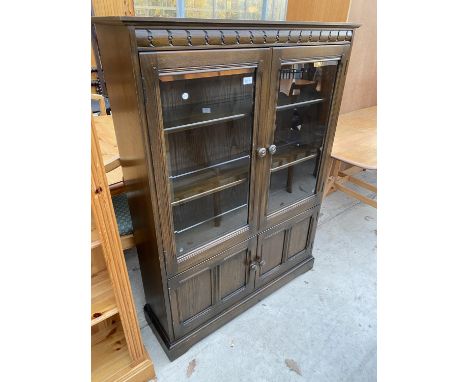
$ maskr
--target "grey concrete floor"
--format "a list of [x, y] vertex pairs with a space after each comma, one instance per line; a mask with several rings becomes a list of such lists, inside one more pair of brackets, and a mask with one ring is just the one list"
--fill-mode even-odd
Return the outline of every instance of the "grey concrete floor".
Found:
[[[335, 192], [324, 200], [319, 220], [313, 251], [315, 259], [314, 269], [298, 277], [194, 346], [186, 353], [174, 361], [170, 362], [146, 322], [143, 315], [144, 295], [136, 250], [127, 251], [126, 258], [136, 306], [145, 345], [154, 363], [158, 382], [198, 381], [207, 382], [250, 381], [254, 382], [323, 381], [376, 381], [376, 210], [340, 192]], [[361, 175], [362, 179], [376, 183], [376, 172], [366, 172]], [[195, 365], [192, 374], [188, 372], [190, 365]], [[375, 198], [375, 194], [367, 192], [368, 196]]]

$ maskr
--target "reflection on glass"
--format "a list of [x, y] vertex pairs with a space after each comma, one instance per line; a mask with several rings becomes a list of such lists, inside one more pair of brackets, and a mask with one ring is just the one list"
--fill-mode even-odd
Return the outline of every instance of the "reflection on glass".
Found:
[[315, 194], [315, 188], [322, 147], [325, 136], [330, 106], [337, 68], [338, 60], [329, 61], [286, 64], [281, 67], [279, 75], [279, 83], [274, 144], [277, 148], [276, 153], [272, 156], [268, 210], [268, 214], [288, 206], [300, 200]]
[[184, 17], [189, 18], [213, 18], [217, 19], [264, 20], [285, 20], [287, 5], [287, 0], [186, 0], [183, 2], [176, 2], [176, 0], [133, 0], [136, 16]]
[[249, 180], [255, 81], [255, 68], [237, 68], [223, 70], [160, 74], [160, 89], [169, 172], [169, 177], [171, 188], [171, 199], [177, 254], [182, 255], [222, 235], [247, 225], [248, 210]]

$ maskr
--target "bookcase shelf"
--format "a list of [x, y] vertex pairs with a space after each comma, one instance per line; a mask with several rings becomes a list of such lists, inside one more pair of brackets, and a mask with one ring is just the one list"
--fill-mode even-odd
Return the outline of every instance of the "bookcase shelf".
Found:
[[104, 270], [93, 276], [91, 280], [92, 284], [91, 290], [92, 298], [91, 307], [92, 305], [91, 314], [91, 326], [92, 326], [118, 313], [118, 311], [110, 278], [107, 271]]
[[112, 202], [107, 182], [95, 128], [92, 119], [92, 142], [91, 213], [91, 329], [91, 373], [92, 381], [145, 382], [155, 377], [153, 365], [147, 354], [142, 341], [120, 239], [115, 216], [112, 207]]

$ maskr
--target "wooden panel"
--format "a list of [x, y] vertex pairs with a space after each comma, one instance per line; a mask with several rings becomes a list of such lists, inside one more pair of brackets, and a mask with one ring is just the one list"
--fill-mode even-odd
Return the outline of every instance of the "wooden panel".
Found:
[[316, 217], [319, 210], [319, 205], [317, 207], [303, 211], [303, 212], [271, 228], [260, 235], [258, 240], [261, 251], [256, 259], [258, 263], [260, 271], [256, 273], [255, 288], [257, 289], [270, 282], [307, 258], [311, 256], [311, 249], [316, 226]]
[[118, 322], [110, 327], [110, 330], [104, 331], [105, 335], [101, 340], [93, 345], [91, 354], [92, 374], [92, 381], [116, 380], [109, 378], [118, 373], [124, 368], [129, 366], [132, 362], [121, 323]]
[[102, 271], [94, 276], [92, 279], [91, 292], [92, 296], [91, 303], [91, 324], [92, 326], [118, 313], [118, 311], [110, 278], [107, 271]]
[[[93, 117], [97, 134], [99, 139], [99, 143], [104, 165], [106, 166], [117, 157], [120, 158], [120, 156], [117, 144], [117, 140], [115, 134], [113, 119], [111, 115], [104, 115], [102, 116]], [[109, 186], [123, 181], [122, 167], [118, 167], [111, 171], [107, 172], [106, 176]]]
[[372, 106], [377, 105], [377, 37], [376, 14], [376, 0], [353, 0], [351, 6], [348, 21], [356, 22], [363, 24], [355, 32], [352, 52], [348, 69], [341, 107], [341, 113], [345, 113]]
[[226, 259], [219, 267], [219, 274], [220, 284], [219, 293], [221, 300], [241, 288], [246, 286], [247, 282], [246, 267], [248, 264], [247, 251], [243, 251]]
[[193, 276], [182, 282], [176, 292], [179, 315], [179, 320], [182, 322], [187, 320], [206, 309], [212, 305], [212, 271], [208, 269]]
[[285, 231], [281, 231], [265, 239], [264, 239], [261, 251], [262, 260], [266, 261], [265, 262], [261, 269], [262, 274], [266, 273], [275, 267], [281, 264], [285, 237]]
[[288, 0], [286, 21], [310, 21], [343, 22], [347, 20], [348, 12], [351, 0]]
[[192, 331], [235, 303], [253, 291], [255, 272], [250, 266], [256, 252], [257, 239], [253, 237], [224, 251], [196, 266], [173, 277], [168, 280], [171, 302], [172, 314], [174, 318], [174, 329], [175, 337], [179, 338]]
[[134, 4], [133, 0], [92, 0], [92, 4], [94, 13], [94, 16], [134, 16]]
[[91, 249], [91, 275], [92, 277], [101, 272], [102, 271], [107, 270], [107, 267], [105, 261], [104, 256], [102, 252], [102, 248], [100, 245]]
[[127, 341], [130, 357], [134, 360], [143, 360], [145, 352], [137, 319], [129, 280], [126, 267], [117, 225], [116, 218], [113, 211], [111, 198], [105, 175], [101, 154], [98, 143], [98, 138], [94, 127], [93, 120], [91, 120], [92, 125], [91, 132], [92, 163], [91, 170], [91, 201], [94, 223], [99, 233], [102, 248], [110, 279], [114, 288], [114, 295]]
[[292, 227], [290, 233], [289, 246], [287, 256], [289, 258], [293, 256], [306, 249], [307, 245], [308, 234], [310, 225], [310, 219], [308, 218], [298, 223]]

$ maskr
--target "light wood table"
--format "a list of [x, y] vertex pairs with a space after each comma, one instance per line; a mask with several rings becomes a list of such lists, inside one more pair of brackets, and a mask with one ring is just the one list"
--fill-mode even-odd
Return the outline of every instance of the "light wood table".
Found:
[[[327, 195], [334, 191], [339, 190], [372, 206], [377, 208], [377, 202], [345, 186], [344, 183], [349, 182], [373, 192], [378, 192], [375, 186], [354, 177], [355, 174], [365, 170], [377, 170], [376, 131], [376, 118], [377, 106], [368, 108], [362, 109], [341, 115], [339, 118], [331, 155], [332, 159], [324, 195]], [[343, 166], [348, 168], [342, 170]]]
[[94, 123], [98, 137], [103, 160], [106, 171], [107, 181], [111, 189], [113, 185], [122, 184], [123, 180], [123, 176], [119, 158], [120, 158], [114, 128], [113, 120], [111, 115], [106, 115], [104, 116], [97, 116], [93, 117]]

